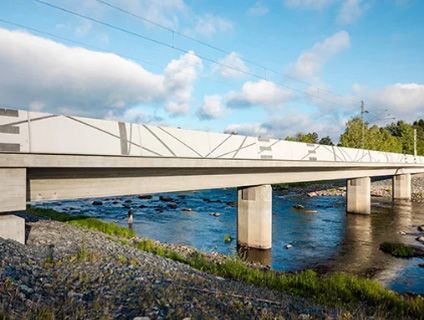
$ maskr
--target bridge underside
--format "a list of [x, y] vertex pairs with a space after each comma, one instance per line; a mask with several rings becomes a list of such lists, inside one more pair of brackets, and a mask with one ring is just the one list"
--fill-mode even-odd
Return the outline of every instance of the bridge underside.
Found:
[[[305, 161], [223, 159], [128, 157], [112, 156], [61, 155], [4, 153], [0, 158], [0, 212], [11, 212], [25, 209], [27, 201], [40, 201], [143, 194], [234, 187], [238, 187], [238, 238], [241, 245], [264, 249], [271, 248], [272, 220], [271, 189], [270, 184], [311, 181], [347, 179], [347, 212], [370, 214], [369, 177], [386, 176], [393, 176], [394, 199], [408, 199], [410, 195], [410, 174], [424, 173], [424, 167], [419, 164], [408, 164]], [[10, 223], [0, 225], [0, 236], [10, 233], [10, 224], [16, 225], [16, 240], [23, 242], [22, 221], [18, 223], [9, 215]]]
[[[249, 186], [284, 183], [358, 178], [363, 177], [388, 176], [407, 174], [424, 173], [424, 166], [415, 164], [394, 164], [333, 162], [277, 161], [226, 159], [158, 158], [102, 156], [62, 155], [27, 154], [1, 154], [0, 167], [4, 173], [15, 171], [14, 178], [10, 179], [10, 185], [1, 184], [5, 190], [16, 189], [21, 189], [13, 198], [20, 204], [18, 210], [22, 210], [22, 187], [25, 186], [25, 201], [40, 201], [60, 199], [75, 199], [80, 198], [181, 191]], [[10, 198], [9, 193], [1, 193], [0, 198], [2, 203]], [[0, 210], [1, 211], [11, 211], [9, 207]]]

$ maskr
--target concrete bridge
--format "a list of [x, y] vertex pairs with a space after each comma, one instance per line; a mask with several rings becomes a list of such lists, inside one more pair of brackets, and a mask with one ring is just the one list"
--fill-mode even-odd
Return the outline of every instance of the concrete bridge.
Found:
[[283, 140], [171, 128], [144, 124], [137, 124], [0, 108], [0, 214], [0, 237], [9, 238], [24, 242], [24, 220], [9, 213], [26, 209], [26, 201], [38, 201], [182, 191], [230, 187], [236, 187], [238, 192], [237, 236], [239, 245], [262, 249], [270, 249], [272, 241], [272, 196], [271, 184], [308, 181], [347, 179], [347, 213], [370, 214], [370, 177], [381, 176], [393, 176], [393, 199], [411, 199], [411, 174], [424, 173], [424, 157], [366, 150], [292, 142]]

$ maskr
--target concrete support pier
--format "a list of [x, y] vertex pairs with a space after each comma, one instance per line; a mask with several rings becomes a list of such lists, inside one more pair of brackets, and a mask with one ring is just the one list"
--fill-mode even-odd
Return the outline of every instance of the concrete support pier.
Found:
[[14, 215], [6, 214], [0, 214], [0, 238], [14, 240], [23, 244], [25, 244], [25, 219]]
[[12, 239], [21, 243], [25, 243], [25, 220], [9, 213], [15, 211], [26, 210], [26, 169], [16, 168], [0, 168], [0, 238]]
[[371, 188], [371, 182], [370, 177], [362, 177], [364, 178], [347, 179], [346, 202], [346, 210], [348, 213], [365, 214], [371, 214], [371, 194], [370, 196]]
[[410, 200], [411, 198], [411, 174], [404, 174], [400, 175], [394, 175], [392, 179], [392, 192], [393, 200]]
[[239, 187], [238, 190], [238, 203], [237, 226], [237, 237], [238, 245], [241, 246], [260, 249], [271, 249], [272, 245], [272, 190], [271, 185], [259, 185], [261, 186]]

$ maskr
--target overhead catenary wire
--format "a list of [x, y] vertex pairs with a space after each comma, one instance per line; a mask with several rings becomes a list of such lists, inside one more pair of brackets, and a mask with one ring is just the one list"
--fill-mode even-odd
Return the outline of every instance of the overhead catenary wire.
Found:
[[[192, 55], [200, 58], [211, 63], [215, 64], [220, 66], [255, 78], [263, 80], [268, 80], [262, 76], [255, 73], [237, 68], [233, 66], [228, 65], [216, 60], [205, 56], [196, 54], [190, 50], [183, 49], [171, 44], [164, 42], [125, 28], [110, 23], [102, 20], [97, 19], [51, 3], [41, 0], [32, 0], [38, 3], [49, 7], [78, 17], [110, 28], [145, 40], [177, 51], [181, 53]], [[290, 90], [299, 92], [306, 95], [323, 101], [330, 104], [339, 105], [332, 101], [328, 100], [316, 95], [310, 93], [303, 89], [295, 88], [287, 85], [279, 81], [272, 81], [279, 86]]]
[[[163, 30], [170, 32], [172, 35], [172, 42], [174, 45], [174, 36], [177, 35], [183, 38], [187, 39], [196, 43], [214, 50], [221, 53], [228, 55], [232, 53], [228, 50], [224, 49], [186, 34], [145, 17], [139, 14], [134, 13], [119, 6], [104, 0], [93, 0], [115, 10], [140, 20], [146, 22]], [[264, 77], [267, 78], [267, 73], [272, 73], [292, 80], [304, 84], [321, 91], [326, 92], [332, 95], [341, 97], [341, 95], [335, 93], [325, 88], [318, 87], [306, 81], [292, 76], [287, 74], [282, 74], [265, 66], [254, 61], [240, 56], [239, 59], [246, 63], [250, 64], [264, 70]]]

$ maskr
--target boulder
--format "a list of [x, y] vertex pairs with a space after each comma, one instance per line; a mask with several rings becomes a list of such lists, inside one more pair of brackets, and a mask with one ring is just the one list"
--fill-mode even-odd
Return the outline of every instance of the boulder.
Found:
[[295, 209], [299, 209], [298, 210], [304, 209], [304, 206], [300, 204], [297, 204], [293, 205], [294, 210]]
[[161, 201], [168, 202], [172, 202], [173, 200], [171, 197], [167, 196], [160, 196], [159, 199]]
[[175, 209], [179, 206], [174, 202], [169, 202], [167, 205], [167, 207], [173, 209]]
[[293, 245], [292, 244], [288, 244], [284, 247], [287, 249], [289, 249], [293, 247]]
[[190, 208], [182, 208], [181, 211], [186, 212], [192, 212], [192, 209]]
[[99, 206], [103, 205], [103, 202], [98, 200], [96, 200], [92, 202], [92, 205]]
[[152, 199], [152, 195], [139, 195], [138, 198], [141, 199]]
[[221, 215], [221, 213], [215, 212], [213, 213], [209, 213], [210, 216], [216, 217], [220, 217]]
[[420, 225], [419, 227], [418, 225], [418, 230], [422, 232], [424, 231], [424, 225]]
[[424, 244], [424, 236], [420, 236], [416, 238], [416, 240]]

